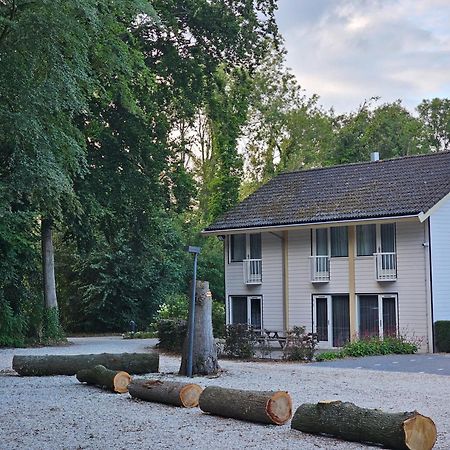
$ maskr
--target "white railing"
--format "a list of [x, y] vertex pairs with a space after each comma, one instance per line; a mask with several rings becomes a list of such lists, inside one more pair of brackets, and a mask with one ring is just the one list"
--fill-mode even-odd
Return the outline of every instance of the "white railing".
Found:
[[262, 259], [247, 259], [243, 261], [243, 276], [245, 284], [262, 284]]
[[392, 252], [386, 252], [382, 253], [374, 253], [375, 260], [376, 280], [379, 281], [392, 281], [397, 279], [396, 257], [396, 253]]
[[330, 260], [329, 256], [310, 256], [311, 268], [311, 282], [328, 282], [330, 279]]

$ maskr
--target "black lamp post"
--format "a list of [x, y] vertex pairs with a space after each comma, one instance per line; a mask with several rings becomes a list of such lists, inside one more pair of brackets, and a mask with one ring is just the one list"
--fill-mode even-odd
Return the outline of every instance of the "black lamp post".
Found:
[[188, 246], [186, 249], [188, 252], [194, 255], [194, 268], [193, 272], [192, 293], [190, 301], [189, 313], [188, 332], [188, 343], [187, 366], [187, 376], [192, 378], [193, 366], [193, 357], [194, 335], [195, 313], [195, 298], [196, 286], [197, 264], [198, 255], [202, 249], [200, 247]]

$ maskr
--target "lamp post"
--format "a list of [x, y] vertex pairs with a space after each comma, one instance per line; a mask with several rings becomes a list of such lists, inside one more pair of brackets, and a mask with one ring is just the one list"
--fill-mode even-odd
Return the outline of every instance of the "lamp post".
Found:
[[196, 286], [197, 264], [198, 255], [202, 249], [200, 247], [188, 246], [186, 249], [189, 253], [194, 255], [194, 265], [192, 287], [192, 292], [190, 302], [189, 312], [188, 333], [188, 343], [187, 366], [187, 376], [192, 378], [193, 366], [193, 357], [194, 337], [195, 315], [195, 300]]

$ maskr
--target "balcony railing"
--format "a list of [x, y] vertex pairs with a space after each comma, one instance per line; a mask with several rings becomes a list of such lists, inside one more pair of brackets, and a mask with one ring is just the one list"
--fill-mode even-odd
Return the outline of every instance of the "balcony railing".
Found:
[[330, 278], [330, 260], [329, 256], [310, 256], [311, 272], [311, 280], [314, 284], [314, 282], [329, 282]]
[[243, 276], [245, 284], [262, 284], [262, 259], [247, 259], [243, 261]]
[[396, 253], [392, 252], [386, 252], [384, 253], [374, 253], [375, 262], [376, 278], [377, 281], [395, 281], [397, 278]]

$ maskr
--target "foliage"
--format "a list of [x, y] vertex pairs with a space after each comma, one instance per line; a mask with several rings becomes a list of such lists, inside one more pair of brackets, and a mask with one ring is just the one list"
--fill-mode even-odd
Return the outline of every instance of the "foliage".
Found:
[[123, 339], [142, 339], [157, 338], [157, 332], [151, 331], [139, 331], [134, 333], [130, 332], [125, 333], [122, 335]]
[[257, 341], [257, 337], [252, 327], [246, 324], [230, 324], [226, 326], [225, 337], [224, 354], [229, 357], [234, 358], [252, 358], [255, 353], [255, 348]]
[[360, 357], [377, 355], [396, 354], [412, 354], [417, 352], [419, 347], [419, 341], [414, 339], [408, 339], [402, 335], [398, 337], [387, 337], [383, 339], [378, 337], [374, 337], [358, 340], [345, 344], [343, 348], [336, 352], [324, 352], [317, 355], [315, 360], [321, 361], [347, 357]]
[[158, 347], [163, 350], [174, 352], [181, 352], [182, 348], [187, 332], [187, 324], [186, 320], [178, 319], [167, 319], [163, 320], [158, 320], [158, 336], [159, 340]]
[[43, 314], [43, 323], [42, 342], [48, 344], [52, 344], [60, 342], [65, 340], [65, 335], [60, 323], [59, 316], [59, 312], [57, 308], [45, 308]]
[[435, 344], [437, 351], [441, 352], [445, 352], [450, 353], [450, 321], [436, 321], [434, 325], [435, 333]]
[[296, 326], [287, 332], [285, 347], [283, 349], [283, 359], [294, 361], [311, 361], [314, 356], [315, 350], [318, 344], [317, 334], [305, 332], [305, 327], [300, 327]]
[[225, 305], [221, 301], [213, 300], [212, 309], [212, 319], [213, 333], [215, 338], [223, 338], [225, 335]]
[[431, 100], [424, 100], [418, 105], [417, 110], [421, 120], [427, 128], [432, 146], [434, 151], [447, 150], [450, 148], [450, 99], [443, 99], [435, 98]]

